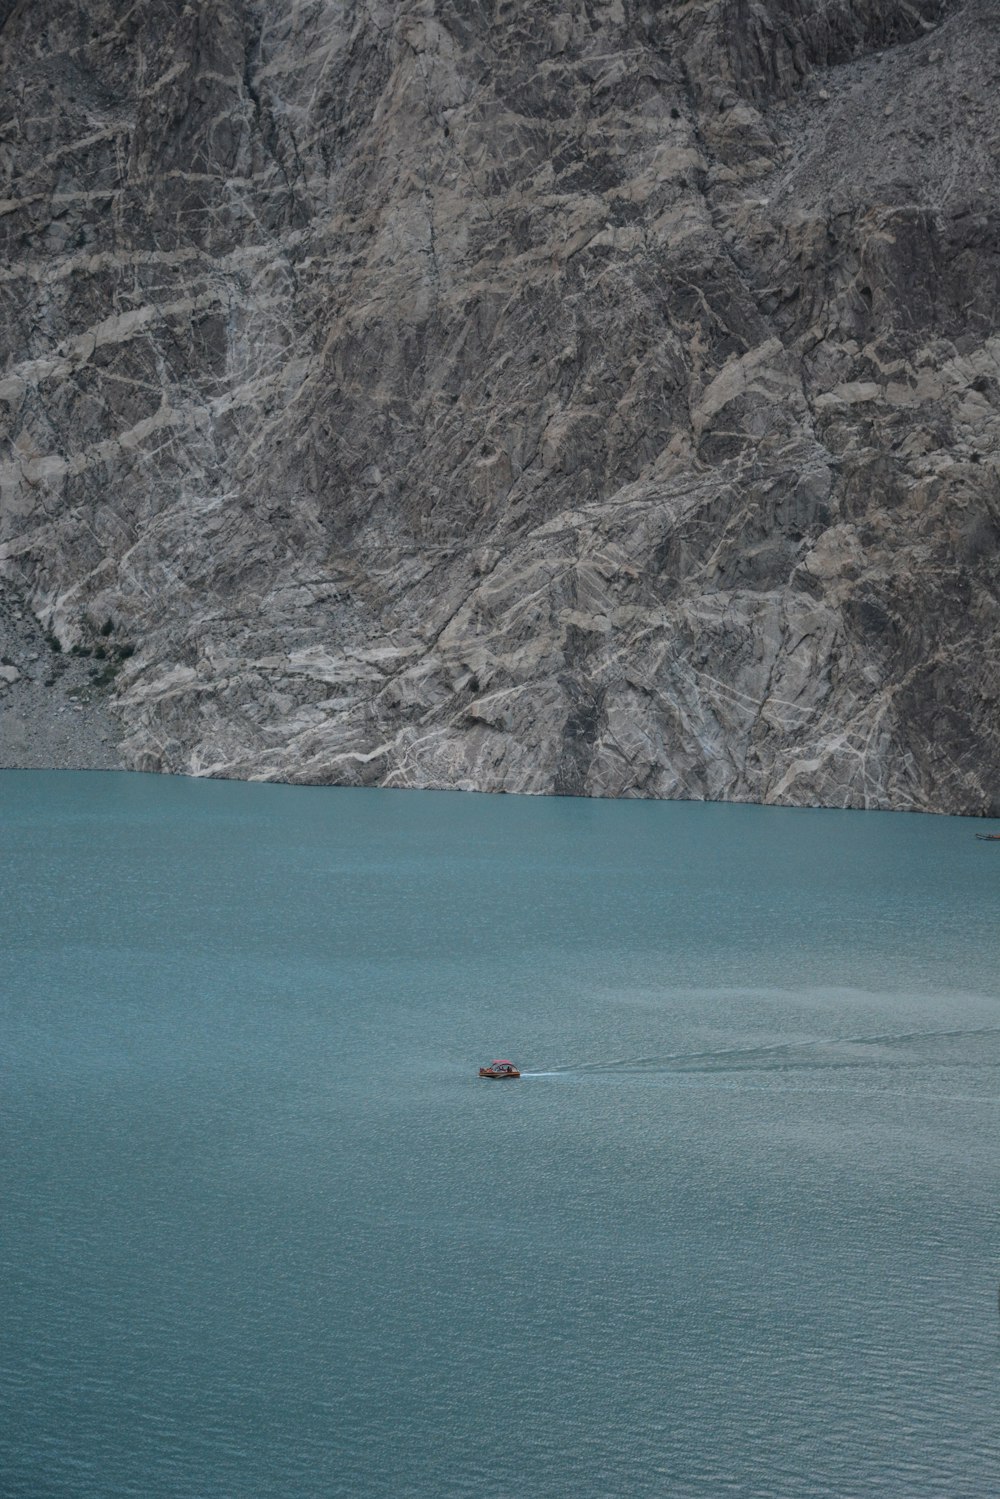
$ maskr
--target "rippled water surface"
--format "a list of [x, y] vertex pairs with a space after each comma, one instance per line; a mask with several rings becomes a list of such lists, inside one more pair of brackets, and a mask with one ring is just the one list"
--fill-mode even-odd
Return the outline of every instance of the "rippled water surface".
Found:
[[[0, 772], [2, 1227], [0, 1487], [5, 1499], [383, 1496], [724, 1496], [949, 1499], [1000, 1494], [1000, 1107], [1000, 846], [975, 841], [981, 823], [897, 815], [286, 788], [114, 775]], [[475, 1068], [499, 1054], [526, 1070], [520, 1083], [480, 1083]]]

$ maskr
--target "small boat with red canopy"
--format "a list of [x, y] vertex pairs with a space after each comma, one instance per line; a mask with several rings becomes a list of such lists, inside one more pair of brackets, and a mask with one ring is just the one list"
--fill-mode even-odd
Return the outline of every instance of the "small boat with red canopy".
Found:
[[499, 1079], [520, 1078], [520, 1071], [507, 1059], [493, 1060], [487, 1067], [480, 1067], [478, 1075], [482, 1078]]

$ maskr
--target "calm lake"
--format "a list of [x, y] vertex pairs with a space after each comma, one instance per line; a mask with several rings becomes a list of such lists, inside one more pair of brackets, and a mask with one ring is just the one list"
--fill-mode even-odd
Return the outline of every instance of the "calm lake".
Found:
[[[563, 1496], [980, 1499], [1000, 1493], [1000, 847], [973, 836], [998, 824], [906, 815], [280, 787], [125, 775], [1, 771], [0, 776], [0, 1104], [3, 1113], [0, 1487], [5, 1499], [81, 1499]], [[479, 1082], [478, 1065], [509, 1056], [528, 1074], [517, 1082]]]

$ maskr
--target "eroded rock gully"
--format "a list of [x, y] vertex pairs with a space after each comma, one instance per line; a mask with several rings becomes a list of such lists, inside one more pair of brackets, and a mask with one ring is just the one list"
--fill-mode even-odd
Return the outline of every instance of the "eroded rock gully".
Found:
[[4, 81], [0, 569], [65, 649], [91, 647], [107, 622], [136, 649], [115, 665], [111, 690], [126, 762], [139, 768], [306, 781], [1000, 812], [1000, 331], [1000, 123], [1000, 8], [991, 0], [587, 0], [201, 0], [34, 0], [0, 6]]

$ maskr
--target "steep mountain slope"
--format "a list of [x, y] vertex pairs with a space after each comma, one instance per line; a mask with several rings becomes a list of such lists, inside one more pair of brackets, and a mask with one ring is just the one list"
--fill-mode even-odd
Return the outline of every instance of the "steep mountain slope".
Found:
[[208, 0], [204, 3], [38, 0], [0, 8], [5, 109], [0, 413], [9, 445], [0, 464], [0, 567], [66, 647], [129, 641], [113, 686], [129, 764], [149, 768], [308, 781], [908, 807], [980, 813], [1000, 810], [1000, 333], [999, 15], [993, 0], [586, 0]]

